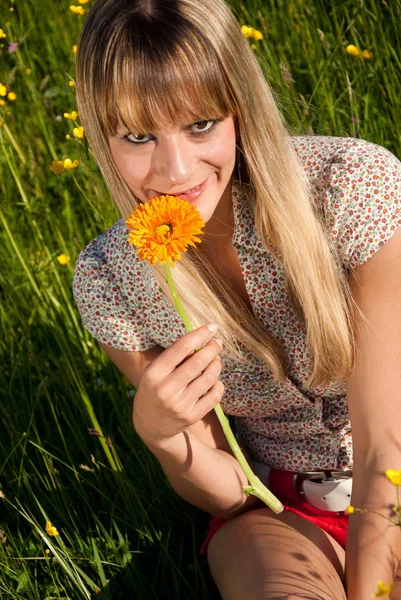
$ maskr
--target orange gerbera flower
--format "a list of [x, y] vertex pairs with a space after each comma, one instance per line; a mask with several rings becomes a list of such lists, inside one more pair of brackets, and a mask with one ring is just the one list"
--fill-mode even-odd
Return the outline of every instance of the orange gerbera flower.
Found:
[[202, 234], [202, 229], [205, 224], [198, 210], [187, 201], [173, 196], [166, 195], [153, 198], [148, 202], [140, 204], [126, 222], [131, 231], [129, 233], [129, 242], [138, 248], [137, 252], [142, 260], [148, 260], [153, 266], [158, 260], [161, 265], [167, 262], [173, 265], [175, 260], [180, 259], [181, 253], [187, 251], [188, 246], [195, 246], [195, 242], [203, 241], [197, 236]]

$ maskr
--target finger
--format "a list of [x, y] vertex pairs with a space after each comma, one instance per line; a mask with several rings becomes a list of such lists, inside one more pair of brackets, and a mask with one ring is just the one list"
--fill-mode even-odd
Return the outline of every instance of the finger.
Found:
[[210, 390], [202, 397], [198, 400], [194, 406], [193, 413], [193, 422], [197, 422], [205, 417], [221, 400], [223, 395], [224, 389], [224, 385], [219, 379]]
[[209, 342], [217, 332], [218, 328], [217, 324], [208, 324], [196, 329], [182, 337], [173, 344], [152, 361], [152, 365], [151, 370], [156, 372], [160, 376], [165, 376], [175, 370], [178, 365], [197, 350]]
[[169, 381], [177, 393], [182, 390], [196, 379], [198, 379], [220, 352], [222, 349], [222, 341], [215, 338], [211, 340], [197, 352], [191, 356], [184, 362], [177, 367], [174, 372], [169, 375]]
[[220, 359], [216, 356], [203, 372], [194, 380], [187, 387], [185, 395], [189, 398], [194, 398], [194, 404], [199, 401], [199, 399], [209, 392], [218, 380], [220, 374], [222, 370], [222, 364]]

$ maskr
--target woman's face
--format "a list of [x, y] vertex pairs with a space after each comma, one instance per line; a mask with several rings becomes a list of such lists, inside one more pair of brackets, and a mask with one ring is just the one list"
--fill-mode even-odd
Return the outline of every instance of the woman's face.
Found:
[[222, 120], [199, 121], [181, 126], [170, 126], [160, 131], [145, 133], [129, 132], [122, 126], [118, 128], [116, 136], [109, 138], [110, 149], [117, 168], [125, 181], [138, 198], [144, 202], [158, 195], [173, 195], [187, 200], [196, 206], [205, 222], [209, 221], [219, 204], [218, 217], [228, 222], [230, 212], [230, 182], [236, 160], [236, 139], [234, 119], [230, 117]]

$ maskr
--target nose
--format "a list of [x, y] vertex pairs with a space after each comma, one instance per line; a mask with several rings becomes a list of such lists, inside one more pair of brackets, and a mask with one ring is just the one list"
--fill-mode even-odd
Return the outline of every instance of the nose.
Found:
[[190, 177], [195, 167], [196, 161], [194, 154], [187, 141], [179, 134], [172, 134], [174, 135], [164, 137], [160, 139], [154, 151], [153, 158], [153, 166], [157, 175], [162, 179], [176, 185], [185, 183]]

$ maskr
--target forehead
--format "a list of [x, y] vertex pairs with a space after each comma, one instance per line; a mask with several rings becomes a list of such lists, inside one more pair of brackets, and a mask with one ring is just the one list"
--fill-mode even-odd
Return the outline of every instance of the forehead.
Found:
[[196, 62], [184, 63], [176, 57], [154, 64], [134, 58], [120, 57], [109, 70], [109, 85], [106, 93], [98, 87], [101, 112], [100, 118], [110, 134], [116, 133], [119, 126], [132, 131], [143, 132], [158, 131], [170, 126], [183, 127], [196, 121], [214, 118], [224, 118], [234, 113], [234, 101], [228, 89], [221, 70], [215, 65], [206, 65], [204, 60], [200, 59]]
[[[228, 60], [222, 46], [223, 30], [212, 35], [204, 20], [204, 11], [197, 12], [197, 3], [190, 0], [182, 3], [175, 0], [163, 0], [151, 4], [160, 8], [146, 15], [140, 10], [130, 10], [134, 4], [149, 5], [148, 0], [137, 3], [103, 0], [98, 5], [107, 7], [107, 15], [99, 12], [92, 29], [88, 26], [88, 36], [80, 42], [78, 53], [83, 78], [87, 78], [86, 97], [104, 133], [114, 135], [119, 124], [130, 130], [141, 132], [160, 130], [169, 124], [181, 127], [197, 120], [235, 115], [238, 105], [238, 91], [232, 76], [234, 60]], [[170, 6], [174, 8], [166, 22], [166, 14], [161, 8]]]

